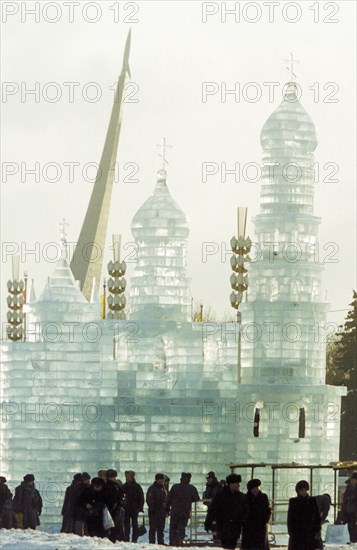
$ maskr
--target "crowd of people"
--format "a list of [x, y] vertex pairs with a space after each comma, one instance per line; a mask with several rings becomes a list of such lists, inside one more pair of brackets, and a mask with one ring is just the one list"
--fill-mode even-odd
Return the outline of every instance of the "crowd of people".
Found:
[[[96, 477], [91, 478], [87, 472], [75, 475], [71, 485], [67, 488], [62, 508], [62, 514], [63, 518], [61, 532], [100, 537], [107, 537], [113, 542], [130, 540], [130, 533], [132, 542], [138, 542], [138, 519], [139, 513], [144, 511], [144, 493], [142, 487], [136, 482], [134, 470], [125, 471], [125, 484], [118, 479], [118, 474], [115, 469], [99, 470]], [[104, 510], [108, 510], [111, 521], [108, 527], [105, 523], [103, 514]]]
[[[169, 537], [169, 546], [182, 546], [193, 503], [198, 502], [200, 498], [197, 488], [191, 484], [191, 473], [182, 472], [180, 482], [169, 487], [170, 478], [162, 473], [157, 473], [145, 496], [142, 488], [135, 478], [135, 472], [131, 470], [125, 471], [125, 483], [119, 481], [117, 471], [113, 469], [99, 471], [93, 479], [87, 472], [74, 474], [72, 484], [66, 489], [62, 508], [62, 525], [61, 532], [109, 538], [112, 542], [127, 541], [135, 542], [147, 529], [138, 523], [139, 514], [144, 512], [145, 500], [148, 508], [149, 542], [164, 545], [164, 532], [166, 517], [170, 516]], [[214, 542], [229, 550], [234, 550], [241, 535], [241, 550], [269, 550], [267, 527], [271, 514], [268, 496], [260, 490], [261, 484], [260, 479], [249, 479], [246, 493], [240, 491], [241, 476], [233, 473], [220, 482], [211, 470], [206, 477], [206, 486], [201, 499], [208, 508], [204, 525], [206, 532], [212, 531]], [[323, 548], [321, 536], [321, 525], [326, 520], [331, 502], [328, 494], [315, 497], [309, 496], [309, 483], [302, 479], [295, 485], [297, 496], [289, 501], [287, 524], [289, 536], [289, 550], [317, 550]], [[39, 524], [43, 500], [35, 486], [34, 474], [26, 474], [21, 484], [16, 488], [14, 497], [7, 486], [5, 477], [0, 477], [0, 528], [36, 529]], [[336, 523], [348, 523], [351, 542], [357, 542], [357, 473], [353, 473], [348, 481], [341, 510]]]

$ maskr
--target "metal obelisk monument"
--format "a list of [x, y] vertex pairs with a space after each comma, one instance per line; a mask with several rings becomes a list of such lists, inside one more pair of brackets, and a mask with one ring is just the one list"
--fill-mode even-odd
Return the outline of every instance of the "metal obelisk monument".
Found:
[[95, 182], [86, 214], [70, 266], [75, 279], [80, 281], [80, 287], [84, 296], [89, 301], [94, 277], [98, 286], [100, 283], [109, 214], [118, 145], [121, 126], [123, 92], [127, 73], [131, 77], [129, 66], [129, 59], [131, 36], [131, 29], [127, 38], [124, 55], [122, 71], [119, 77], [115, 98], [103, 151]]

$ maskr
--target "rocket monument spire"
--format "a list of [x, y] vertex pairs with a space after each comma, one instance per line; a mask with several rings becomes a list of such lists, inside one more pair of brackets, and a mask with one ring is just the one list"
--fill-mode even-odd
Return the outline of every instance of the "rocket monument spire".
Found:
[[121, 127], [123, 94], [127, 73], [130, 79], [129, 57], [131, 38], [131, 30], [129, 30], [125, 47], [122, 70], [120, 74], [108, 129], [100, 163], [89, 204], [70, 266], [75, 279], [80, 281], [80, 287], [84, 296], [89, 300], [91, 295], [93, 277], [99, 282], [101, 278], [102, 267], [111, 199], [115, 170], [115, 164]]

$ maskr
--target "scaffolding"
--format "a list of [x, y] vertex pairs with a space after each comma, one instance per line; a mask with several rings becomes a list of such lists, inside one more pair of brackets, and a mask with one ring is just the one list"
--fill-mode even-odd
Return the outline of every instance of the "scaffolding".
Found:
[[237, 469], [251, 469], [251, 478], [254, 478], [254, 473], [256, 468], [263, 468], [270, 467], [272, 474], [272, 493], [270, 501], [272, 508], [272, 516], [271, 523], [274, 524], [274, 519], [277, 514], [277, 506], [288, 505], [289, 499], [276, 499], [276, 474], [279, 469], [305, 469], [309, 471], [309, 480], [310, 488], [313, 487], [314, 474], [315, 470], [322, 469], [329, 469], [333, 471], [334, 479], [334, 497], [331, 504], [333, 506], [334, 514], [334, 520], [336, 520], [340, 504], [338, 497], [338, 472], [345, 471], [357, 470], [357, 461], [349, 461], [347, 462], [332, 462], [328, 464], [316, 464], [284, 463], [253, 463], [249, 464], [237, 463], [232, 463], [226, 464], [230, 469], [232, 474]]
[[[333, 473], [334, 492], [332, 502], [334, 521], [336, 520], [341, 504], [339, 499], [338, 484], [338, 474], [343, 471], [347, 473], [357, 469], [357, 462], [353, 461], [346, 462], [335, 462], [327, 464], [321, 464], [279, 463], [232, 463], [226, 464], [232, 473], [240, 469], [250, 469], [250, 479], [254, 478], [256, 469], [267, 468], [271, 468], [272, 490], [270, 501], [272, 512], [268, 530], [269, 542], [271, 546], [276, 546], [275, 534], [286, 534], [286, 532], [273, 533], [272, 529], [274, 525], [283, 524], [277, 520], [279, 508], [288, 506], [289, 499], [277, 499], [276, 485], [277, 471], [285, 469], [293, 470], [302, 469], [308, 470], [308, 480], [311, 488], [313, 485], [315, 471], [321, 469], [330, 469]], [[201, 503], [209, 504], [210, 501], [201, 501], [198, 503], [194, 503], [191, 513], [189, 527], [189, 536], [187, 541], [188, 545], [201, 546], [199, 545], [220, 546], [201, 537], [204, 535], [203, 527], [206, 514], [206, 509], [202, 508]]]

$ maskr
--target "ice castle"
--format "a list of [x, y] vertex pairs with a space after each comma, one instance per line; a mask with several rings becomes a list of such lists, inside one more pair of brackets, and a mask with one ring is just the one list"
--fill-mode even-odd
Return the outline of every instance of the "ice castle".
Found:
[[[15, 486], [26, 472], [33, 472], [45, 501], [45, 524], [59, 523], [63, 493], [75, 472], [86, 470], [94, 475], [100, 467], [115, 467], [121, 472], [134, 468], [139, 482], [145, 486], [152, 482], [155, 471], [163, 471], [176, 482], [181, 471], [191, 471], [193, 483], [201, 487], [206, 472], [213, 469], [222, 477], [229, 473], [227, 462], [323, 464], [338, 460], [341, 388], [325, 385], [325, 345], [321, 336], [327, 306], [320, 298], [321, 265], [316, 262], [314, 251], [320, 219], [313, 214], [314, 175], [312, 169], [317, 139], [314, 124], [298, 100], [295, 83], [288, 83], [285, 98], [264, 125], [261, 135], [263, 154], [263, 173], [260, 214], [254, 219], [256, 247], [263, 252], [249, 267], [250, 283], [247, 300], [242, 305], [240, 384], [237, 375], [237, 323], [213, 323], [192, 322], [190, 310], [191, 301], [186, 256], [189, 227], [186, 216], [171, 196], [164, 167], [159, 170], [153, 192], [139, 209], [132, 221], [132, 232], [138, 247], [138, 259], [130, 285], [130, 301], [126, 319], [101, 319], [96, 292], [87, 300], [73, 275], [67, 249], [65, 226], [61, 236], [61, 256], [39, 299], [32, 293], [27, 302], [27, 340], [3, 344], [2, 377], [3, 386], [1, 451], [4, 473]], [[281, 476], [278, 495], [292, 496], [295, 478]], [[331, 478], [327, 470], [316, 475], [315, 481], [323, 493]], [[112, 126], [106, 138], [118, 142], [117, 128]], [[285, 168], [294, 164], [300, 168], [299, 176]], [[106, 226], [102, 224], [102, 235], [105, 239]], [[264, 469], [258, 475], [264, 479]]]

